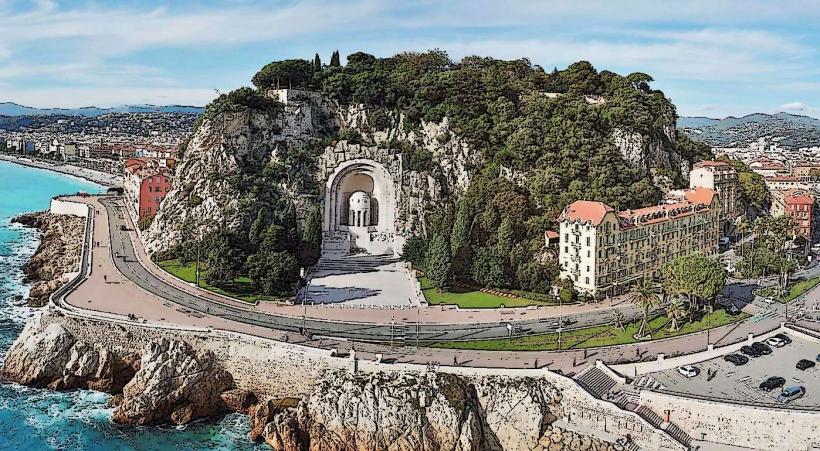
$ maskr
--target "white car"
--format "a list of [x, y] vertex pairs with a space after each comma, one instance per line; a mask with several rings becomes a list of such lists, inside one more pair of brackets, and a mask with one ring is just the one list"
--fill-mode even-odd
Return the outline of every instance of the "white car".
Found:
[[773, 347], [782, 347], [786, 345], [786, 342], [780, 338], [776, 337], [772, 337], [766, 340], [766, 344], [767, 344]]
[[769, 297], [766, 297], [762, 298], [763, 301], [769, 304], [774, 304], [775, 300], [773, 298]]
[[694, 366], [690, 365], [685, 365], [678, 368], [678, 372], [685, 377], [690, 378], [695, 377], [700, 373], [700, 369]]

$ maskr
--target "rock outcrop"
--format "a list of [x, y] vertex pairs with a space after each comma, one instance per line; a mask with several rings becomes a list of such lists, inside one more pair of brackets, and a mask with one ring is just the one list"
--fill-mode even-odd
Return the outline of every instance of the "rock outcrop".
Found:
[[113, 420], [118, 423], [139, 425], [156, 424], [185, 424], [195, 419], [231, 411], [247, 413], [257, 400], [254, 394], [246, 390], [235, 389], [232, 376], [218, 365], [212, 353], [194, 350], [187, 342], [165, 339], [148, 344], [141, 357], [136, 354], [109, 350], [97, 344], [89, 344], [78, 340], [58, 322], [42, 323], [42, 315], [37, 315], [29, 321], [21, 334], [8, 351], [0, 374], [4, 381], [35, 387], [59, 390], [90, 389], [115, 394], [109, 403], [114, 407]]
[[232, 375], [216, 364], [213, 353], [204, 351], [195, 352], [187, 342], [164, 340], [147, 345], [142, 357], [140, 368], [131, 381], [123, 387], [123, 399], [113, 413], [113, 420], [118, 423], [139, 425], [160, 424], [185, 424], [195, 419], [205, 417], [224, 411], [226, 407], [220, 395], [233, 387]]
[[561, 414], [561, 392], [544, 380], [529, 378], [486, 377], [470, 380], [452, 375], [438, 373], [391, 375], [378, 373], [366, 376], [353, 376], [343, 372], [331, 372], [315, 388], [311, 395], [301, 401], [297, 407], [277, 413], [266, 426], [262, 436], [274, 449], [287, 451], [306, 450], [511, 450], [574, 449], [581, 450], [616, 449], [615, 445], [559, 428], [552, 424]]
[[35, 319], [29, 322], [24, 330], [8, 351], [1, 373], [3, 379], [34, 387], [46, 387], [57, 390], [66, 390], [79, 388], [90, 389], [112, 393], [118, 393], [134, 374], [139, 363], [135, 355], [128, 355], [123, 358], [97, 345], [91, 345], [77, 340], [59, 324], [53, 322], [41, 330], [39, 322]]
[[611, 138], [619, 150], [623, 158], [633, 166], [641, 170], [644, 175], [652, 175], [654, 184], [661, 186], [669, 182], [663, 181], [657, 173], [657, 169], [667, 169], [680, 176], [682, 180], [686, 180], [691, 169], [690, 162], [675, 150], [676, 131], [674, 124], [663, 127], [663, 133], [651, 136], [647, 136], [637, 132], [617, 128], [612, 131]]
[[68, 276], [78, 271], [84, 230], [84, 218], [67, 215], [54, 215], [47, 212], [39, 212], [19, 216], [12, 220], [28, 227], [37, 228], [41, 233], [40, 243], [32, 258], [22, 267], [26, 282], [33, 282], [27, 301], [29, 306], [40, 307], [46, 304], [51, 294], [69, 280]]

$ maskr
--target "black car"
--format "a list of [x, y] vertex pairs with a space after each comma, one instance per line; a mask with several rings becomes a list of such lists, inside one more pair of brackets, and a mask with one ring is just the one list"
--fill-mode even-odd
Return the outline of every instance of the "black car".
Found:
[[759, 357], [763, 354], [751, 346], [745, 345], [740, 348], [741, 353], [751, 357]]
[[742, 310], [735, 305], [731, 304], [725, 308], [725, 312], [729, 315], [732, 316], [736, 316], [742, 314]]
[[796, 368], [802, 370], [806, 370], [815, 366], [816, 365], [813, 361], [805, 359], [802, 359], [797, 363]]
[[772, 349], [768, 346], [767, 345], [760, 342], [754, 342], [751, 346], [752, 348], [762, 355], [767, 355], [772, 353]]
[[786, 335], [782, 333], [779, 333], [773, 336], [782, 340], [787, 344], [793, 343], [792, 342], [792, 340]]
[[760, 389], [768, 392], [776, 388], [780, 388], [784, 386], [786, 381], [781, 377], [773, 376], [762, 382], [759, 387]]
[[738, 354], [729, 354], [724, 357], [724, 360], [732, 363], [736, 366], [744, 365], [745, 364], [749, 361], [748, 357]]

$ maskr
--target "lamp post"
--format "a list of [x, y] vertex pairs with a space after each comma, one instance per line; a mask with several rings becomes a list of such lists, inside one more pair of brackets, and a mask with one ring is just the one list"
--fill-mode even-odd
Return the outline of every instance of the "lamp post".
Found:
[[303, 267], [300, 270], [300, 281], [303, 286], [303, 307], [302, 328], [303, 334], [306, 334], [306, 325], [307, 303], [307, 299], [310, 282], [310, 280], [307, 276], [307, 268]]

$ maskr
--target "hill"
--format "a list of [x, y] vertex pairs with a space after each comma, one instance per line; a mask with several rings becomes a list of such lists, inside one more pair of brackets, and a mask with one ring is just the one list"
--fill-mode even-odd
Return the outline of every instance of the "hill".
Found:
[[173, 105], [162, 106], [150, 105], [127, 105], [109, 108], [99, 108], [94, 106], [70, 109], [56, 108], [48, 108], [44, 109], [25, 106], [10, 102], [0, 103], [0, 116], [35, 116], [54, 115], [95, 117], [111, 113], [192, 113], [201, 114], [205, 109], [201, 107]]
[[259, 289], [285, 294], [294, 286], [299, 265], [306, 265], [296, 223], [322, 207], [330, 175], [344, 163], [372, 159], [396, 179], [390, 190], [396, 192], [389, 234], [408, 240], [403, 254], [421, 268], [431, 245], [452, 258], [453, 278], [484, 286], [546, 291], [557, 273], [557, 261], [543, 255], [543, 231], [556, 227], [556, 217], [567, 204], [577, 199], [596, 199], [622, 209], [656, 204], [665, 189], [683, 186], [692, 162], [711, 156], [707, 147], [694, 143], [675, 129], [675, 107], [662, 92], [651, 88], [652, 77], [642, 73], [623, 75], [598, 70], [585, 61], [549, 73], [525, 60], [506, 61], [475, 56], [454, 62], [442, 50], [380, 58], [360, 52], [351, 54], [343, 67], [335, 56], [327, 66], [304, 60], [274, 61], [253, 76], [254, 88], [242, 88], [220, 97], [207, 106], [176, 170], [175, 184], [147, 232], [147, 246], [156, 258], [188, 258], [201, 241], [209, 256], [210, 284], [228, 283], [236, 277], [263, 278]]
[[748, 115], [740, 118], [730, 117], [723, 119], [697, 118], [680, 118], [677, 125], [691, 138], [714, 147], [722, 147], [745, 146], [761, 137], [777, 138], [781, 147], [796, 149], [807, 147], [820, 146], [820, 119], [804, 116], [781, 112], [773, 115], [758, 113]]

